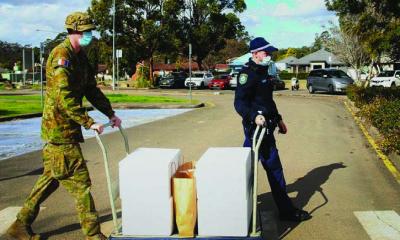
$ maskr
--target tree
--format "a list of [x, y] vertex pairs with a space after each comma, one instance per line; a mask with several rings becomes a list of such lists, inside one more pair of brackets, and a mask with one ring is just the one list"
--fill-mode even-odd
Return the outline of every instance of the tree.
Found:
[[315, 37], [315, 39], [313, 44], [311, 48], [311, 50], [312, 52], [317, 51], [323, 48], [325, 48], [329, 51], [331, 51], [330, 47], [323, 44], [327, 42], [330, 40], [331, 36], [330, 32], [328, 31], [323, 31], [322, 33], [318, 34], [316, 32]]
[[[181, 37], [183, 37], [181, 42], [186, 43], [188, 42], [192, 44], [193, 54], [195, 56], [195, 60], [201, 69], [203, 68], [203, 60], [211, 53], [221, 51], [226, 45], [225, 39], [236, 39], [245, 38], [247, 34], [244, 27], [235, 13], [242, 12], [247, 8], [244, 0], [225, 0], [221, 1], [211, 0], [187, 0], [185, 11], [181, 20], [181, 26], [183, 27]], [[187, 54], [187, 43], [184, 47], [184, 54]]]
[[[152, 73], [153, 57], [156, 52], [162, 53], [176, 49], [178, 44], [175, 36], [176, 28], [179, 24], [178, 17], [183, 8], [184, 4], [184, 0], [150, 0], [146, 1], [138, 0], [133, 1], [121, 0], [116, 0], [116, 45], [124, 50], [124, 56], [120, 64], [134, 72], [136, 62], [144, 60], [148, 60], [150, 65], [150, 70], [149, 77], [152, 81]], [[112, 4], [112, 0], [93, 0], [88, 11], [91, 16], [95, 19], [102, 38], [110, 45], [112, 41], [112, 16], [111, 12]]]
[[352, 33], [358, 36], [365, 50], [370, 54], [371, 60], [371, 67], [374, 66], [379, 70], [380, 57], [384, 54], [386, 54], [394, 60], [400, 59], [400, 5], [398, 0], [365, 0], [361, 1], [357, 0], [325, 0], [328, 10], [335, 11], [339, 17], [339, 21], [341, 29], [348, 33]]
[[370, 56], [365, 50], [361, 44], [360, 37], [353, 33], [343, 31], [343, 30], [331, 23], [329, 30], [330, 37], [323, 40], [322, 44], [328, 48], [337, 56], [339, 60], [351, 66], [356, 70], [357, 76], [357, 80], [361, 80], [360, 79], [361, 68], [370, 62]]
[[213, 52], [215, 51], [210, 52], [204, 60], [204, 65], [208, 68], [209, 68], [218, 63], [226, 63], [227, 60], [236, 57], [238, 57], [248, 52], [248, 46], [245, 39], [240, 40], [232, 39], [226, 39], [225, 42], [225, 47], [219, 51], [217, 52]]

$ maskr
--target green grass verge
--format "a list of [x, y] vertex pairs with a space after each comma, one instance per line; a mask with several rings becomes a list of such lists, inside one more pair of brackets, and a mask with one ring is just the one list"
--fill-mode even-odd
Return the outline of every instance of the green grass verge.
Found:
[[[40, 113], [41, 111], [40, 95], [0, 95], [0, 117], [9, 117], [21, 115], [23, 114]], [[106, 96], [110, 99], [111, 103], [126, 103], [149, 104], [161, 104], [159, 105], [168, 104], [178, 104], [183, 105], [190, 104], [190, 100], [186, 99], [175, 98], [162, 96], [137, 96], [122, 94], [110, 94]], [[191, 103], [196, 104], [199, 102], [195, 100]]]

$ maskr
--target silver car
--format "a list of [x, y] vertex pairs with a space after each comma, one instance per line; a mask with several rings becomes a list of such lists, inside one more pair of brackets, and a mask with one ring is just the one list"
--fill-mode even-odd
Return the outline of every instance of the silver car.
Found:
[[344, 71], [336, 69], [315, 69], [310, 72], [307, 78], [307, 86], [309, 93], [313, 93], [316, 91], [326, 91], [331, 93], [340, 92], [345, 92], [348, 86], [354, 83], [354, 82]]

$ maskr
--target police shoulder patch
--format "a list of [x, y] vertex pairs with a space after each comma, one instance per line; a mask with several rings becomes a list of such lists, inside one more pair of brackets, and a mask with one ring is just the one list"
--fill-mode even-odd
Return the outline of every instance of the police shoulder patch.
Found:
[[241, 75], [240, 73], [239, 82], [239, 83], [243, 85], [244, 84], [247, 82], [248, 76], [247, 74], [243, 73]]

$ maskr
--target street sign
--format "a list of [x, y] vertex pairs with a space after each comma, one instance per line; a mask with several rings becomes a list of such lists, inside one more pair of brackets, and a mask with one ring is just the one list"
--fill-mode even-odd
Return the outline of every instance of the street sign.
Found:
[[40, 44], [40, 53], [43, 54], [44, 52], [44, 44], [42, 41]]
[[116, 52], [116, 57], [118, 58], [122, 58], [122, 49], [117, 49]]

